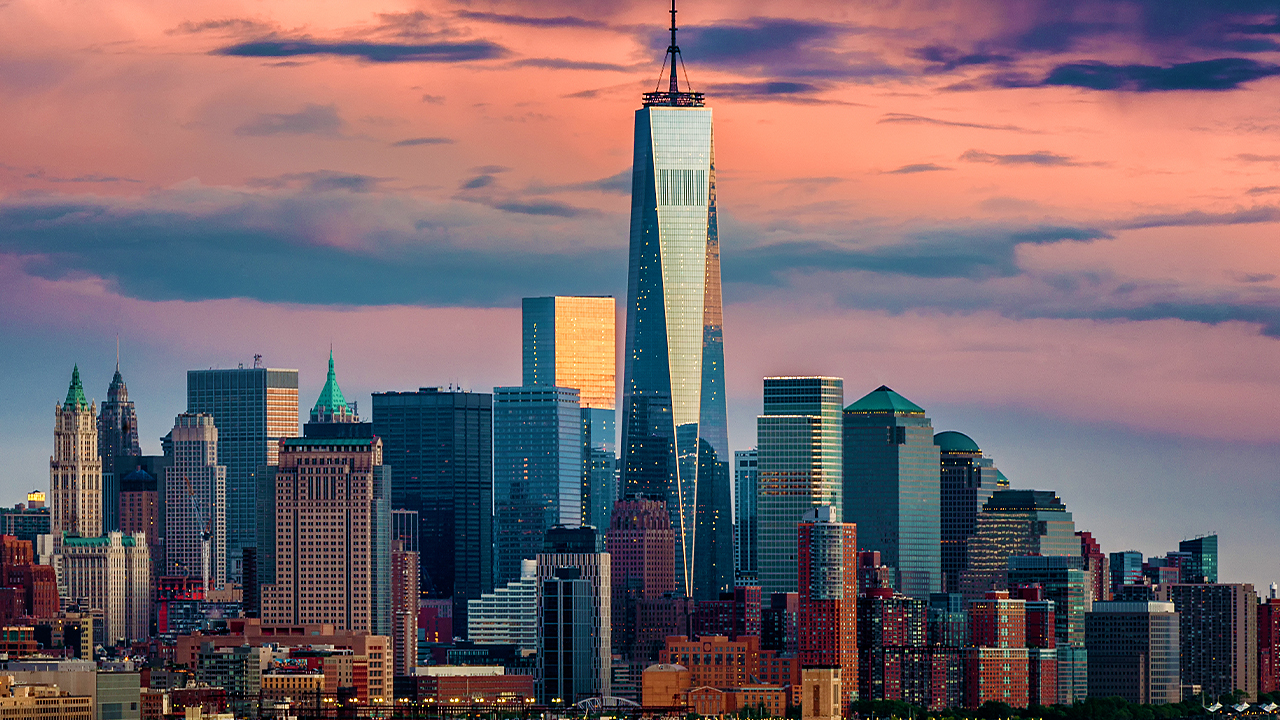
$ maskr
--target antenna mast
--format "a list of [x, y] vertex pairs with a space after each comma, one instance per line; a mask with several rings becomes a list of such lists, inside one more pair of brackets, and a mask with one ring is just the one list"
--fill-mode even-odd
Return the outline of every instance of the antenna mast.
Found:
[[[680, 91], [678, 85], [678, 64], [682, 64], [682, 57], [680, 49], [677, 43], [676, 0], [672, 0], [669, 12], [671, 16], [670, 33], [670, 43], [664, 57], [664, 65], [667, 57], [670, 57], [671, 67], [668, 90], [664, 92], [656, 90], [652, 92], [645, 93], [643, 97], [645, 106], [699, 107], [704, 106], [704, 94], [699, 92]], [[658, 80], [660, 88], [661, 78], [661, 73]]]

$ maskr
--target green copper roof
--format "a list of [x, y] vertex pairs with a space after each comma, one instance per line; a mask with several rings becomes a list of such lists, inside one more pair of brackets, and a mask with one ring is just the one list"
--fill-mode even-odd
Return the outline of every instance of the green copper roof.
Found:
[[979, 446], [968, 436], [962, 433], [953, 431], [946, 431], [935, 434], [933, 443], [938, 446], [941, 452], [948, 453], [971, 453], [976, 454], [981, 453]]
[[845, 412], [862, 413], [886, 413], [920, 415], [924, 414], [924, 409], [916, 405], [886, 386], [883, 385], [845, 408]]
[[69, 389], [63, 406], [80, 407], [87, 407], [88, 403], [85, 396], [78, 370], [78, 364], [74, 366]]
[[312, 410], [312, 414], [344, 414], [349, 412], [349, 407], [336, 379], [332, 349], [331, 351], [327, 379], [318, 399]]

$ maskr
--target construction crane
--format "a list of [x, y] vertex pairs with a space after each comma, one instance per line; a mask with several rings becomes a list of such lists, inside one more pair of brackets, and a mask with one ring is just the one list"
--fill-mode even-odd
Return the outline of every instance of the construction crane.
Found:
[[202, 583], [204, 595], [207, 601], [210, 588], [211, 560], [211, 521], [204, 512], [192, 487], [189, 476], [183, 474], [184, 481], [194, 514], [201, 526]]

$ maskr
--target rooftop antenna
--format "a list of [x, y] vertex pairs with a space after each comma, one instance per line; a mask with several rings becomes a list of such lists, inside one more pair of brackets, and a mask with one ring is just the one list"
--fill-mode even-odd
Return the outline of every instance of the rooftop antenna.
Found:
[[[666, 92], [659, 91], [662, 75], [661, 71], [654, 92], [644, 94], [644, 106], [700, 107], [704, 106], [704, 94], [698, 92], [680, 91], [678, 85], [679, 66], [683, 66], [683, 58], [677, 42], [676, 0], [672, 0], [669, 12], [671, 16], [670, 33], [670, 42], [663, 60], [663, 70], [669, 57], [671, 66], [668, 89]], [[686, 69], [686, 85], [689, 85]]]
[[120, 353], [119, 332], [116, 335], [116, 371], [119, 372], [120, 362]]
[[263, 357], [261, 354], [255, 354], [253, 357], [254, 368], [257, 369], [263, 367], [262, 363]]
[[680, 50], [676, 38], [677, 31], [676, 18], [677, 13], [676, 4], [676, 0], [672, 0], [670, 13], [671, 17], [671, 24], [670, 29], [671, 37], [671, 41], [667, 51], [671, 58], [671, 70], [669, 92], [673, 95], [678, 93], [677, 58], [680, 54]]

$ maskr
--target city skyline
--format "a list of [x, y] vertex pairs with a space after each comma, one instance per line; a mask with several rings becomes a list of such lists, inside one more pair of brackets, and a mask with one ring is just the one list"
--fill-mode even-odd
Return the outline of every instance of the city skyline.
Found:
[[[802, 9], [762, 6], [752, 18], [726, 4], [682, 9], [692, 76], [718, 106], [717, 144], [733, 171], [723, 174], [729, 433], [729, 451], [750, 448], [761, 376], [823, 374], [845, 377], [850, 397], [887, 383], [928, 408], [936, 429], [966, 432], [998, 459], [1015, 487], [1057, 491], [1106, 548], [1158, 549], [1193, 534], [1253, 527], [1224, 537], [1223, 578], [1264, 583], [1276, 575], [1275, 560], [1261, 552], [1278, 538], [1260, 519], [1275, 490], [1277, 408], [1274, 255], [1276, 149], [1266, 129], [1276, 97], [1254, 50], [1220, 50], [1237, 18], [1201, 9], [1200, 35], [1158, 21], [1160, 10], [1101, 29], [1030, 10], [997, 20], [977, 11], [945, 33], [946, 12], [889, 17], [864, 7], [854, 17], [819, 3]], [[214, 19], [211, 8], [146, 9], [150, 23], [54, 18], [31, 3], [5, 5], [12, 28], [53, 27], [13, 41], [6, 56], [21, 62], [0, 91], [17, 110], [2, 122], [18, 141], [1, 162], [0, 265], [8, 300], [0, 321], [15, 350], [2, 361], [16, 394], [0, 412], [0, 488], [13, 501], [39, 483], [48, 450], [46, 415], [71, 364], [80, 363], [90, 400], [105, 397], [114, 335], [122, 334], [122, 371], [137, 407], [144, 453], [154, 454], [166, 420], [181, 412], [181, 373], [213, 364], [232, 368], [262, 352], [271, 367], [312, 367], [322, 346], [334, 341], [360, 405], [371, 391], [457, 383], [480, 392], [519, 381], [519, 297], [572, 292], [624, 295], [625, 191], [608, 184], [626, 163], [626, 126], [641, 79], [654, 77], [655, 8], [623, 5], [597, 17], [572, 6], [546, 7], [541, 19], [428, 4], [414, 6], [492, 49], [492, 58], [451, 56], [449, 69], [475, 85], [405, 90], [444, 75], [430, 60], [376, 61], [332, 38], [354, 34], [392, 53], [423, 34], [411, 15], [335, 9], [322, 16], [283, 5], [274, 17]], [[75, 156], [49, 145], [79, 112], [49, 125], [48, 110], [77, 108], [58, 88], [88, 83], [84, 67], [43, 62], [54, 48], [102, 60], [107, 75], [124, 78], [120, 56], [96, 56], [97, 41], [123, 42], [130, 61], [155, 66], [163, 56], [197, 74], [226, 74], [218, 92], [167, 95], [155, 113], [227, 152], [224, 159], [176, 148], [183, 136], [161, 131], [158, 156], [124, 157], [145, 136], [102, 128], [85, 135], [100, 146]], [[243, 236], [294, 243], [299, 276], [337, 257], [352, 258], [350, 282], [321, 294], [246, 272], [258, 256], [236, 244], [218, 246], [241, 263], [233, 273], [188, 245], [150, 253], [145, 275], [76, 244], [77, 237], [158, 239], [139, 228], [207, 226], [206, 242]], [[432, 248], [474, 285], [398, 274], [393, 265], [422, 269], [398, 253], [405, 227], [480, 227]], [[517, 143], [540, 139], [569, 163], [497, 139], [481, 144], [465, 125], [476, 118], [509, 129]], [[531, 78], [536, 71], [559, 100], [540, 104], [483, 77]], [[343, 96], [304, 80], [323, 74], [339, 87], [372, 79], [378, 91]], [[313, 43], [270, 58], [267, 39], [304, 36]], [[285, 231], [287, 212], [342, 221]], [[1225, 59], [1257, 72], [1226, 76], [1198, 63]], [[496, 247], [523, 265], [478, 270]], [[541, 57], [565, 37], [580, 41], [569, 59]], [[156, 91], [141, 87], [109, 107], [127, 111]], [[34, 220], [52, 213], [73, 232], [60, 236]], [[1145, 498], [1139, 517], [1119, 506], [1121, 496]], [[913, 30], [918, 46], [895, 45], [892, 31]], [[568, 145], [538, 115], [567, 123]], [[314, 395], [323, 379], [308, 372], [300, 393]], [[752, 37], [776, 40], [768, 49], [742, 50]], [[219, 92], [244, 98], [234, 110], [217, 102]], [[956, 3], [949, 8], [1000, 9], [998, 3]], [[202, 274], [171, 273], [174, 262], [202, 268]], [[874, 142], [843, 142], [846, 127]], [[466, 110], [487, 91], [489, 110]], [[395, 150], [363, 153], [377, 141]]]

